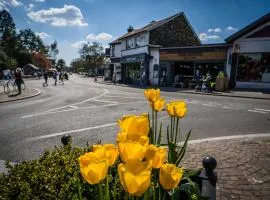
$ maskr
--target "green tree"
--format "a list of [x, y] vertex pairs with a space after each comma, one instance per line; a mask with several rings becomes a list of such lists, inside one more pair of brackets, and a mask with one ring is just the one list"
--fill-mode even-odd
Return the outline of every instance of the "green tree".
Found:
[[75, 58], [77, 59], [72, 60], [71, 64], [70, 62], [71, 70], [76, 73], [83, 71], [84, 71], [84, 69], [86, 65], [84, 59], [80, 58]]
[[20, 31], [17, 37], [20, 49], [29, 51], [30, 52], [39, 52], [45, 55], [47, 55], [48, 51], [47, 47], [44, 44], [41, 38], [37, 35], [30, 29], [26, 29], [24, 30], [20, 30]]
[[58, 71], [62, 71], [66, 66], [66, 63], [64, 59], [59, 59], [57, 62], [56, 66]]
[[12, 57], [10, 58], [11, 60], [14, 55], [15, 50], [16, 52], [16, 29], [15, 24], [12, 17], [11, 16], [8, 11], [4, 10], [3, 10], [1, 11], [0, 12], [0, 45], [3, 49], [3, 50], [8, 57]]
[[54, 41], [53, 43], [49, 45], [48, 50], [49, 48], [49, 55], [53, 63], [51, 64], [55, 65], [56, 56], [57, 56], [59, 52], [58, 47], [57, 41]]
[[101, 66], [103, 64], [104, 60], [104, 50], [100, 43], [94, 42], [92, 44], [86, 43], [88, 44], [84, 44], [82, 48], [79, 51], [81, 57], [85, 62], [84, 68], [86, 72], [97, 72], [97, 68]]

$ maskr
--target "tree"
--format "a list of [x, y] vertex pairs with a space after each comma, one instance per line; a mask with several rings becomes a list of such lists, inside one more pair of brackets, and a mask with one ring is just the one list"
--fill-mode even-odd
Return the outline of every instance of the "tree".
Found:
[[31, 29], [27, 29], [23, 30], [20, 30], [20, 32], [17, 37], [20, 49], [26, 50], [30, 52], [39, 52], [45, 55], [47, 55], [48, 51], [47, 47], [44, 44], [41, 38], [34, 33]]
[[66, 63], [64, 59], [59, 59], [57, 62], [56, 66], [59, 71], [61, 71], [65, 68], [66, 64]]
[[11, 16], [8, 11], [4, 10], [0, 11], [0, 47], [1, 45], [3, 49], [7, 56], [11, 57], [13, 56], [15, 51], [16, 51], [16, 31], [15, 24], [12, 17]]
[[70, 62], [71, 68], [72, 71], [77, 73], [83, 71], [84, 71], [85, 65], [86, 67], [84, 59], [80, 58], [75, 58], [77, 59], [72, 60], [71, 64]]
[[49, 50], [49, 54], [52, 61], [54, 62], [53, 65], [55, 65], [56, 56], [57, 56], [59, 52], [58, 48], [57, 41], [54, 41], [51, 45], [50, 43]]
[[88, 43], [83, 45], [83, 46], [79, 51], [81, 57], [85, 62], [85, 69], [87, 72], [91, 71], [96, 73], [97, 72], [97, 68], [101, 66], [103, 64], [104, 60], [104, 55], [103, 48], [100, 43], [94, 42], [93, 41], [92, 45]]

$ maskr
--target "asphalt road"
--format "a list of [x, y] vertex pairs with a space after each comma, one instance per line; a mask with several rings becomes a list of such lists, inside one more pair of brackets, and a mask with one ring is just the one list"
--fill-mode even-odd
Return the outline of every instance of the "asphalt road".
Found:
[[[42, 87], [43, 80], [27, 80], [25, 85], [37, 88], [42, 91], [42, 94], [34, 98], [0, 104], [0, 160], [7, 160], [16, 162], [27, 160], [35, 159], [46, 150], [61, 144], [60, 140], [61, 136], [68, 133], [73, 137], [73, 144], [82, 146], [88, 143], [93, 144], [100, 140], [104, 143], [115, 141], [115, 137], [118, 131], [117, 120], [126, 114], [138, 114], [149, 111], [148, 103], [145, 99], [143, 93], [143, 89], [100, 84], [91, 82], [88, 78], [84, 78], [78, 75], [73, 74], [67, 82], [66, 80], [64, 85], [53, 86], [53, 79], [49, 79], [49, 87]], [[213, 137], [234, 135], [270, 133], [270, 105], [269, 100], [261, 100], [237, 98], [228, 97], [196, 95], [162, 91], [161, 94], [167, 101], [172, 100], [182, 99], [186, 100], [189, 110], [188, 114], [181, 122], [181, 126], [183, 134], [192, 129], [191, 139], [199, 139]], [[162, 111], [159, 116], [166, 127], [168, 120], [166, 111]]]

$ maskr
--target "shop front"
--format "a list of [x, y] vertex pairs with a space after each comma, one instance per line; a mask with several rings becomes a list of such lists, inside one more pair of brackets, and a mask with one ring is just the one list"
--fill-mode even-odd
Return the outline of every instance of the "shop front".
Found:
[[120, 60], [122, 68], [122, 77], [123, 83], [127, 84], [138, 85], [146, 85], [147, 83], [147, 79], [149, 71], [148, 68], [147, 54], [135, 54], [137, 55], [133, 55], [121, 57], [121, 60]]
[[[209, 73], [212, 77], [216, 77], [220, 71], [225, 71], [227, 51], [227, 44], [216, 44], [214, 45], [206, 45], [190, 47], [167, 48], [163, 48], [159, 49], [160, 53], [160, 84], [164, 84], [163, 82], [165, 78], [165, 85], [170, 85], [174, 83], [177, 76], [181, 82], [185, 82], [187, 86], [189, 82], [195, 81], [198, 77], [202, 77]], [[166, 76], [164, 79], [164, 75]], [[166, 71], [166, 73], [163, 72]]]

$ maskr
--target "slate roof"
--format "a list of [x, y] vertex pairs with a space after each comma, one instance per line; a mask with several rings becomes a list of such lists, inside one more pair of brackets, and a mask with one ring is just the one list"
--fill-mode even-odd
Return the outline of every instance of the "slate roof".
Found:
[[247, 34], [253, 30], [270, 21], [270, 13], [267, 13], [267, 14], [258, 19], [245, 27], [240, 30], [227, 38], [224, 40], [228, 43], [231, 43], [238, 39], [239, 38]]

